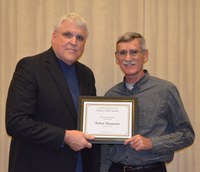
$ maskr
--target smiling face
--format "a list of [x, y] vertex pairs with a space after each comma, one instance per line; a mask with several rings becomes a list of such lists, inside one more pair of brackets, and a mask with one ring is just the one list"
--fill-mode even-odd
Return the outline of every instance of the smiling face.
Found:
[[63, 21], [59, 27], [53, 32], [52, 37], [52, 47], [57, 57], [63, 61], [67, 64], [70, 65], [80, 58], [82, 54], [84, 51], [85, 44], [87, 35], [87, 31], [85, 27], [78, 24], [74, 21], [70, 21], [66, 20], [68, 21]]
[[140, 39], [136, 38], [132, 40], [127, 42], [121, 42], [117, 44], [116, 60], [121, 69], [124, 73], [126, 78], [126, 82], [133, 83], [134, 83], [141, 79], [142, 76], [144, 75], [143, 66], [148, 60], [148, 50], [141, 50], [140, 41]]

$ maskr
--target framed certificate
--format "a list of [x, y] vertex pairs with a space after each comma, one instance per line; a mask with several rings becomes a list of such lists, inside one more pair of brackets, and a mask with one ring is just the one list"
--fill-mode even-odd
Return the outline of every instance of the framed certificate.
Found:
[[90, 142], [94, 143], [119, 144], [123, 143], [125, 139], [132, 137], [134, 133], [135, 120], [136, 104], [136, 98], [130, 97], [113, 97], [93, 96], [79, 96], [79, 108], [78, 129], [87, 134], [94, 135], [96, 139]]

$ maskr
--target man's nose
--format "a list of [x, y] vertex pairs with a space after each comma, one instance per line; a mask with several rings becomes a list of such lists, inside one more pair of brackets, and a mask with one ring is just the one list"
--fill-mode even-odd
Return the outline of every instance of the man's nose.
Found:
[[128, 51], [124, 59], [128, 61], [133, 59], [132, 58], [132, 57], [129, 53]]
[[71, 44], [76, 45], [77, 41], [77, 39], [75, 35], [73, 35], [70, 40], [70, 42]]

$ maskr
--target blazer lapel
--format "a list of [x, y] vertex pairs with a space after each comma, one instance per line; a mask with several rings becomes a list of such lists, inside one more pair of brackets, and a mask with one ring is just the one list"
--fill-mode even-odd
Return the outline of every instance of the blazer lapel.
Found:
[[77, 121], [77, 115], [73, 101], [72, 94], [71, 96], [70, 90], [64, 77], [64, 75], [62, 71], [59, 66], [59, 65], [56, 60], [57, 57], [55, 55], [52, 49], [51, 50], [48, 57], [46, 61], [47, 68], [48, 68], [52, 76], [55, 81], [55, 83], [57, 86], [64, 100], [64, 101], [72, 113], [72, 115], [75, 121]]

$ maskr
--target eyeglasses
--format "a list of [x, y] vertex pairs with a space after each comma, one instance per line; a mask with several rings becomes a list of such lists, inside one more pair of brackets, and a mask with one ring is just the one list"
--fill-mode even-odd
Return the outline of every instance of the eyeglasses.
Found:
[[138, 55], [138, 54], [143, 52], [146, 50], [143, 50], [139, 51], [141, 50], [130, 49], [129, 51], [125, 50], [115, 51], [117, 52], [115, 53], [121, 57], [126, 57], [128, 53], [131, 57], [134, 57]]

